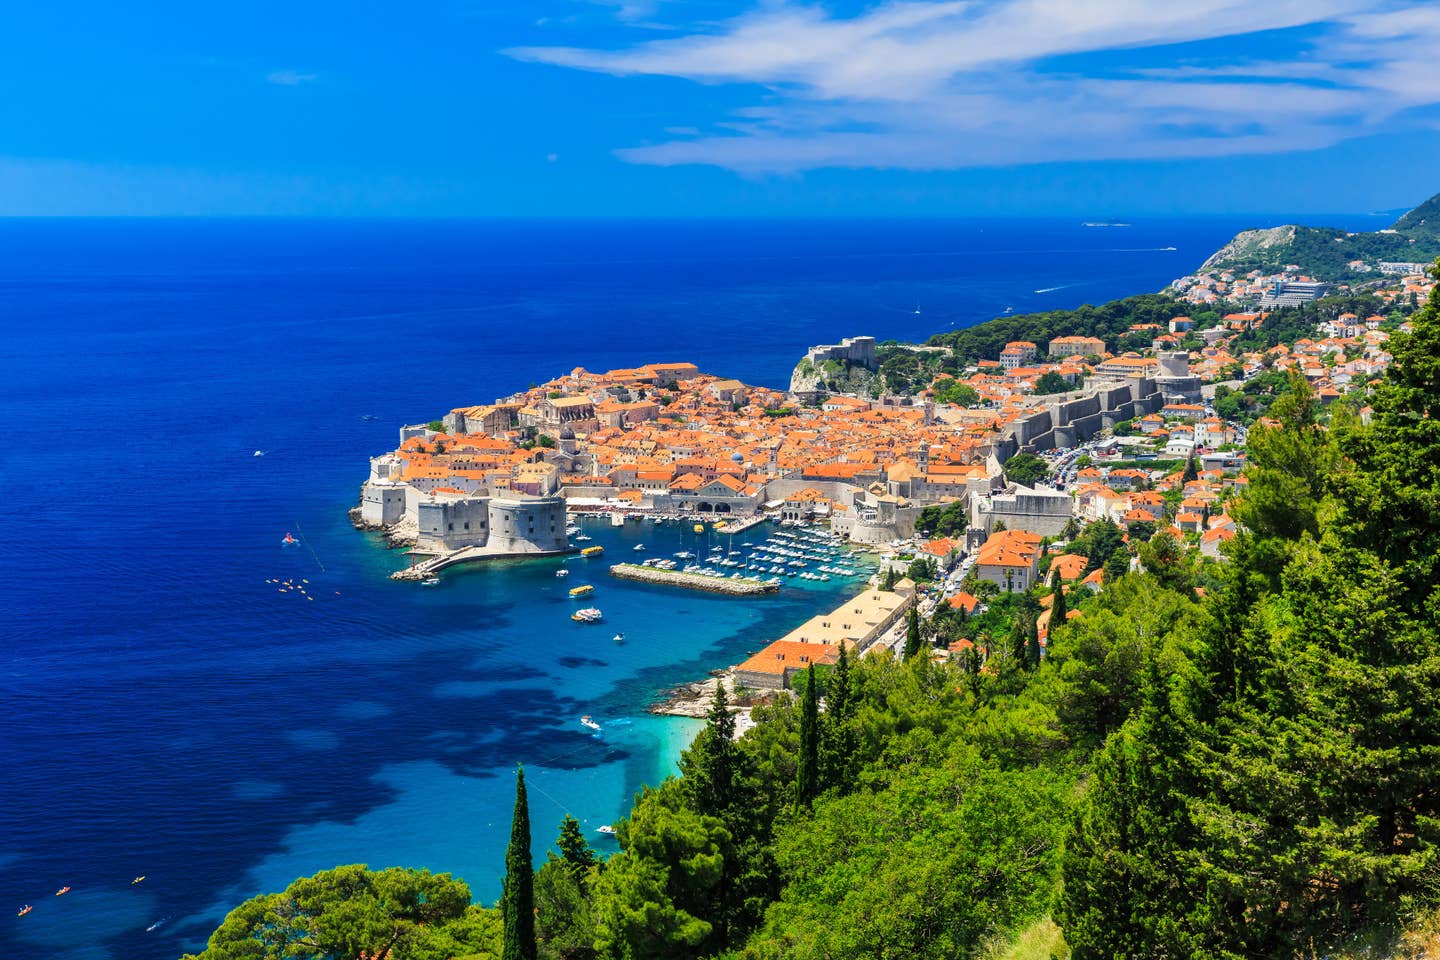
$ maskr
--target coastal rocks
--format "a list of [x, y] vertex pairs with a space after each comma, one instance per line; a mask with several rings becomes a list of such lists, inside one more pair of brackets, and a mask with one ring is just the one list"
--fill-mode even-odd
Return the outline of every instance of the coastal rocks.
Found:
[[775, 696], [789, 694], [774, 694], [763, 696], [740, 696], [732, 671], [726, 671], [719, 677], [691, 683], [666, 691], [663, 699], [650, 707], [648, 711], [654, 714], [701, 719], [706, 718], [714, 703], [715, 691], [720, 683], [724, 682], [730, 698], [730, 709], [735, 718], [735, 738], [737, 739], [755, 725], [750, 712], [753, 707], [771, 701]]
[[749, 579], [734, 579], [660, 569], [632, 564], [619, 564], [610, 567], [610, 574], [618, 578], [647, 583], [681, 587], [732, 596], [752, 596], [778, 592], [779, 585]]
[[1252, 257], [1269, 248], [1289, 245], [1293, 243], [1297, 229], [1296, 225], [1287, 225], [1279, 227], [1245, 230], [1238, 234], [1224, 246], [1205, 261], [1200, 269], [1203, 270], [1221, 266], [1233, 260], [1241, 260]]

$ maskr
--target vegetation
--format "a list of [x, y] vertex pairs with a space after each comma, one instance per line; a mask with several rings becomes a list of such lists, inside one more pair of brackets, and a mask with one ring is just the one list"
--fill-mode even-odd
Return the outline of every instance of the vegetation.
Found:
[[1004, 470], [1006, 478], [1015, 483], [1030, 487], [1049, 476], [1049, 467], [1045, 460], [1033, 454], [1021, 452], [1016, 454], [1004, 463]]
[[425, 870], [394, 868], [372, 872], [364, 864], [339, 867], [294, 881], [284, 892], [254, 897], [232, 911], [210, 938], [206, 950], [184, 960], [359, 960], [363, 957], [390, 957], [408, 960], [447, 960], [457, 957], [492, 960], [499, 957], [499, 920], [497, 912], [470, 905], [469, 886], [444, 874], [435, 875]]
[[523, 767], [517, 771], [515, 804], [513, 813], [511, 837], [506, 855], [506, 870], [501, 901], [501, 911], [504, 922], [503, 960], [535, 960], [536, 946], [533, 867], [530, 844], [530, 823]]
[[1148, 294], [1113, 301], [1097, 306], [1087, 304], [1075, 309], [1001, 317], [965, 329], [936, 335], [927, 342], [931, 345], [950, 347], [953, 355], [961, 365], [998, 357], [1007, 342], [1032, 341], [1042, 350], [1057, 336], [1073, 335], [1098, 337], [1115, 348], [1133, 324], [1154, 323], [1164, 325], [1178, 312], [1177, 300], [1165, 294]]
[[1033, 392], [1037, 395], [1044, 395], [1061, 393], [1076, 389], [1077, 388], [1057, 372], [1048, 371], [1037, 378]]
[[974, 406], [980, 402], [980, 396], [975, 389], [951, 376], [946, 376], [937, 380], [933, 386], [933, 398], [937, 403], [951, 404], [963, 407], [969, 407]]
[[933, 506], [924, 508], [917, 519], [917, 529], [927, 535], [935, 537], [955, 537], [963, 534], [968, 525], [968, 517], [962, 501], [958, 500], [942, 506]]
[[443, 433], [445, 430], [443, 422], [440, 420], [432, 420], [426, 424], [426, 428], [431, 431], [437, 433]]

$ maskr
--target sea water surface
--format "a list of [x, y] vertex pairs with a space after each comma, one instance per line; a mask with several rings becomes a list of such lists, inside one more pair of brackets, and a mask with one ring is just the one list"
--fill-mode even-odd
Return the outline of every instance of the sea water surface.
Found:
[[[1193, 268], [1247, 221], [1166, 221], [1097, 229], [1066, 221], [608, 221], [0, 220], [0, 492], [0, 767], [0, 953], [29, 960], [162, 960], [199, 947], [229, 906], [334, 864], [413, 865], [459, 874], [488, 902], [498, 894], [516, 764], [527, 765], [537, 852], [545, 849], [566, 811], [593, 829], [624, 814], [636, 789], [668, 776], [695, 723], [647, 715], [657, 691], [736, 661], [840, 598], [853, 584], [790, 583], [779, 597], [738, 600], [611, 581], [602, 568], [642, 540], [652, 555], [694, 546], [684, 527], [593, 529], [608, 556], [559, 581], [555, 561], [497, 564], [449, 576], [434, 590], [386, 579], [402, 559], [346, 522], [371, 457], [395, 446], [397, 426], [498, 397], [565, 372], [688, 359], [715, 373], [780, 387], [806, 346], [857, 334], [916, 339], [1001, 314], [1072, 305], [1155, 289]], [[591, 579], [606, 624], [575, 625], [566, 588]], [[306, 594], [280, 591], [271, 579], [307, 580]], [[598, 737], [577, 722], [583, 713], [602, 722]]]

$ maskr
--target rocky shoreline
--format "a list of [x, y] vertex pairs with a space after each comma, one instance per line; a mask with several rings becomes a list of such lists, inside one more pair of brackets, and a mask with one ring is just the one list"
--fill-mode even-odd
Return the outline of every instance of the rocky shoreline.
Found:
[[771, 702], [779, 696], [789, 696], [784, 693], [751, 694], [736, 698], [737, 686], [733, 669], [722, 671], [714, 671], [716, 675], [706, 680], [687, 683], [665, 691], [662, 699], [649, 707], [651, 714], [699, 719], [705, 719], [712, 708], [717, 687], [723, 681], [730, 699], [730, 709], [736, 720], [735, 735], [737, 739], [754, 725], [751, 713], [753, 707]]

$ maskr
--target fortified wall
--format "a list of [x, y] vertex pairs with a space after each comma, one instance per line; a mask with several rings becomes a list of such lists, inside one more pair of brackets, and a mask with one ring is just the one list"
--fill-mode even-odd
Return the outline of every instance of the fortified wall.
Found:
[[1134, 419], [1159, 410], [1168, 403], [1196, 403], [1201, 395], [1201, 380], [1190, 373], [1188, 353], [1178, 351], [1159, 354], [1159, 373], [1152, 377], [1135, 376], [1109, 380], [1092, 380], [1083, 391], [1059, 395], [1047, 401], [1044, 407], [1009, 424], [995, 445], [996, 458], [1002, 463], [1019, 452], [1036, 453], [1060, 447], [1073, 447], [1122, 421]]

